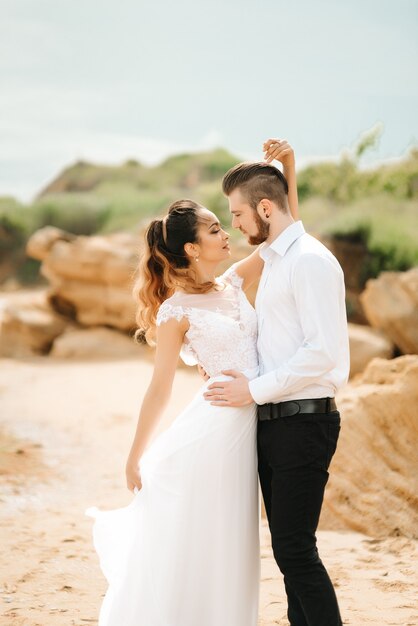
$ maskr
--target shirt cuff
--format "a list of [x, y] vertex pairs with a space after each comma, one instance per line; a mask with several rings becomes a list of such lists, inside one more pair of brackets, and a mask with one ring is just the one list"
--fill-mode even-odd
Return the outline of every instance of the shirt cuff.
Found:
[[249, 381], [249, 391], [255, 402], [260, 405], [267, 403], [279, 395], [280, 392], [278, 388], [275, 370], [259, 377]]

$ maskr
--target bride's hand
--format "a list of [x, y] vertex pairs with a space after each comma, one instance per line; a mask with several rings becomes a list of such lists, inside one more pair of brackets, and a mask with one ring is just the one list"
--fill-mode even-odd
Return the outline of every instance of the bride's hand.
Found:
[[139, 465], [138, 463], [134, 463], [129, 459], [126, 466], [126, 478], [127, 486], [130, 491], [134, 492], [136, 486], [139, 491], [142, 487], [141, 476], [140, 477]]
[[200, 375], [205, 381], [209, 380], [210, 377], [209, 376], [204, 369], [200, 364], [197, 365], [198, 371]]
[[286, 140], [274, 139], [268, 139], [263, 145], [264, 157], [267, 163], [271, 163], [271, 161], [276, 160], [282, 163], [284, 167], [289, 167], [294, 166], [295, 162], [294, 150], [290, 144]]

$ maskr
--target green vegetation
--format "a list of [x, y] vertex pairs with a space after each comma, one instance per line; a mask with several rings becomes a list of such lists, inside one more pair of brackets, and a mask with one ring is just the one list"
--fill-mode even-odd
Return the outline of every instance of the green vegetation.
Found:
[[[230, 223], [228, 204], [221, 191], [221, 176], [240, 159], [219, 148], [209, 153], [175, 155], [156, 167], [147, 167], [131, 159], [120, 166], [100, 166], [80, 161], [63, 171], [38, 197], [31, 205], [24, 205], [11, 198], [0, 198], [0, 265], [7, 260], [15, 261], [16, 271], [21, 280], [30, 282], [36, 278], [38, 265], [24, 256], [25, 242], [32, 232], [47, 224], [78, 234], [108, 233], [120, 230], [138, 232], [152, 216], [164, 214], [168, 205], [176, 199], [183, 197], [194, 199], [214, 211], [227, 227]], [[404, 270], [418, 263], [418, 149], [414, 149], [402, 159], [373, 169], [362, 169], [359, 164], [364, 152], [374, 146], [381, 130], [376, 128], [363, 136], [351, 152], [345, 154], [337, 161], [310, 165], [298, 173], [298, 184], [301, 216], [307, 229], [314, 234], [331, 236], [364, 243], [371, 254], [369, 263], [364, 269], [363, 281], [383, 270]], [[232, 238], [239, 238], [241, 234], [231, 229]]]
[[363, 244], [370, 253], [370, 260], [364, 265], [361, 283], [364, 285], [368, 278], [376, 277], [381, 271], [403, 271], [418, 264], [418, 204], [416, 200], [398, 200], [382, 193], [373, 197], [367, 197], [339, 206], [329, 200], [317, 197], [306, 200], [301, 206], [301, 213], [305, 226], [309, 232]]
[[316, 164], [309, 166], [299, 173], [298, 186], [301, 201], [313, 196], [321, 196], [334, 201], [339, 204], [352, 202], [365, 197], [371, 197], [385, 193], [397, 200], [418, 198], [418, 149], [414, 149], [407, 157], [395, 163], [383, 165], [375, 169], [364, 170], [359, 169], [358, 164], [346, 155], [338, 162]]
[[368, 278], [375, 277], [382, 271], [403, 271], [418, 264], [418, 148], [412, 149], [406, 157], [373, 169], [361, 169], [358, 164], [365, 152], [375, 146], [383, 128], [376, 126], [361, 136], [351, 153], [344, 153], [339, 161], [311, 165], [298, 174], [298, 187], [301, 215], [308, 230], [324, 235], [364, 244], [370, 254], [370, 258], [363, 268], [362, 282], [363, 286]]

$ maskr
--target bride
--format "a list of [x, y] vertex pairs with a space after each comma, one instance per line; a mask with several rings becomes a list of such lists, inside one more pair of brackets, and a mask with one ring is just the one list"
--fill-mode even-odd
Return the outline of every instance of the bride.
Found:
[[[127, 507], [105, 511], [92, 506], [84, 512], [94, 518], [93, 540], [108, 587], [100, 611], [99, 626], [256, 626], [258, 614], [259, 575], [259, 510], [256, 441], [256, 404], [240, 407], [218, 407], [207, 402], [203, 395], [212, 382], [230, 378], [221, 374], [221, 370], [239, 370], [250, 379], [258, 375], [256, 314], [244, 291], [259, 278], [263, 264], [257, 249], [245, 259], [236, 263], [220, 276], [216, 276], [216, 267], [230, 256], [229, 237], [212, 211], [190, 200], [180, 200], [171, 205], [166, 216], [152, 221], [146, 232], [146, 246], [135, 291], [138, 302], [137, 322], [148, 343], [156, 343], [154, 372], [143, 401], [134, 438], [126, 465], [127, 488], [135, 495]], [[188, 365], [199, 364], [209, 376], [193, 399], [166, 430], [150, 443], [155, 428], [169, 400], [179, 354]]]

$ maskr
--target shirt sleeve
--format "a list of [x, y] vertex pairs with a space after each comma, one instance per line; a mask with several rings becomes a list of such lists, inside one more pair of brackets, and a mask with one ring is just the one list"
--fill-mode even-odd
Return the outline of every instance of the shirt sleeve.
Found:
[[257, 405], [275, 401], [282, 395], [298, 392], [308, 384], [319, 383], [324, 375], [336, 366], [340, 355], [342, 330], [347, 334], [347, 320], [346, 316], [344, 276], [340, 266], [324, 256], [313, 254], [304, 254], [298, 260], [291, 278], [297, 313], [299, 317], [304, 339], [302, 344], [291, 358], [276, 369], [250, 381], [249, 386], [250, 392]]

